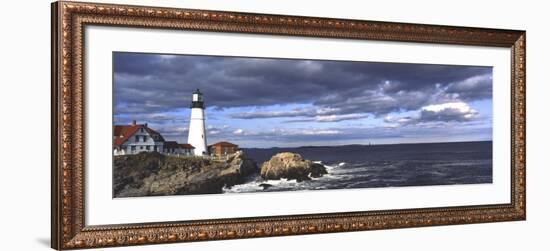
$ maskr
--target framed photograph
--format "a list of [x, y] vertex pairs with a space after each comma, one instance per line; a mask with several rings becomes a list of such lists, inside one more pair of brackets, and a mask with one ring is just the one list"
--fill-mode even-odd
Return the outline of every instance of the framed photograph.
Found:
[[523, 220], [526, 216], [525, 132], [525, 31], [370, 21], [71, 2], [54, 2], [52, 9], [52, 247], [56, 249], [86, 248], [383, 229]]

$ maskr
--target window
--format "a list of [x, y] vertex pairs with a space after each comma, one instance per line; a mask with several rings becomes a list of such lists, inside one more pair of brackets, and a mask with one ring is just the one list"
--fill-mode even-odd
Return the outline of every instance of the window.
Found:
[[131, 150], [134, 151], [136, 150], [136, 146], [131, 146]]
[[143, 146], [140, 146], [140, 149], [143, 150]]
[[146, 150], [150, 150], [150, 146], [146, 146]]
[[142, 128], [140, 128], [140, 132], [143, 133], [144, 131], [144, 129]]
[[155, 152], [158, 151], [157, 146], [154, 146], [154, 150]]
[[147, 136], [143, 136], [143, 142], [146, 142], [147, 140]]
[[136, 135], [135, 138], [135, 142], [139, 142], [139, 136]]

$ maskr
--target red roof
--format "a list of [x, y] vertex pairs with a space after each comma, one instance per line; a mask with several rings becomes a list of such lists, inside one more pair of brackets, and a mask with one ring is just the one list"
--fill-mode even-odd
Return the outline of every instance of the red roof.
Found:
[[114, 145], [119, 146], [121, 145], [128, 140], [131, 136], [137, 132], [139, 128], [142, 128], [138, 125], [115, 125], [114, 128], [114, 132], [113, 136], [115, 137], [114, 140]]
[[170, 149], [182, 148], [187, 149], [193, 149], [196, 148], [189, 144], [179, 144], [178, 142], [174, 141], [166, 141], [164, 144], [165, 148]]
[[115, 125], [113, 134], [114, 138], [114, 145], [119, 146], [126, 142], [129, 138], [137, 132], [140, 128], [144, 128], [156, 142], [161, 142], [165, 141], [161, 134], [154, 130], [144, 125], [134, 124], [136, 125]]
[[195, 147], [190, 144], [179, 144], [180, 147], [186, 149], [195, 149]]
[[230, 143], [231, 142], [222, 141], [220, 142], [215, 143], [211, 145], [210, 146], [210, 147], [215, 146], [230, 147], [238, 147], [238, 145]]
[[165, 141], [164, 146], [165, 148], [172, 149], [179, 148], [179, 146], [177, 142], [175, 141]]

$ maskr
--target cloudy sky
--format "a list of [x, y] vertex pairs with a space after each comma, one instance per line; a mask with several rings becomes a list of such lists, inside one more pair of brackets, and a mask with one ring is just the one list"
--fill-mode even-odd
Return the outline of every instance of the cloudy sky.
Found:
[[198, 88], [203, 92], [206, 106], [206, 119], [208, 144], [223, 140], [233, 142], [243, 147], [274, 147], [317, 145], [371, 144], [492, 140], [492, 67], [337, 61], [256, 58], [150, 54], [114, 52], [113, 56], [114, 76], [114, 124], [129, 124], [133, 120], [144, 123], [163, 134], [166, 139], [186, 142], [192, 92]]

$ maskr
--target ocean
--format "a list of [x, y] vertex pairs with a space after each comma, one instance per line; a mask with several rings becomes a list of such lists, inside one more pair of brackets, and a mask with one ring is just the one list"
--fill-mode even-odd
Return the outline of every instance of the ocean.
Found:
[[244, 153], [256, 161], [260, 165], [274, 155], [281, 152], [292, 152], [300, 154], [305, 158], [322, 164], [326, 167], [328, 174], [308, 181], [296, 182], [296, 180], [264, 180], [258, 175], [250, 176], [246, 183], [224, 188], [223, 193], [286, 191], [336, 189], [391, 187], [443, 185], [492, 183], [492, 141], [482, 141], [478, 142], [424, 143], [416, 144], [321, 146], [301, 147], [295, 148], [243, 149]]

